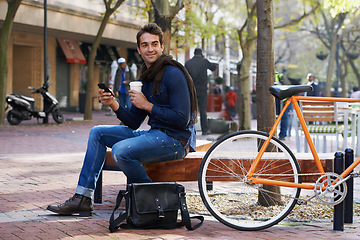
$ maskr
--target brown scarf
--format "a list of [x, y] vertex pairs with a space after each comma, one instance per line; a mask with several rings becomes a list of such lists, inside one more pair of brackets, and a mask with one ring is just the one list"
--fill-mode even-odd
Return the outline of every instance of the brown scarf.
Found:
[[169, 55], [164, 54], [158, 58], [148, 69], [144, 63], [143, 65], [140, 77], [142, 81], [150, 82], [154, 82], [152, 92], [153, 95], [160, 95], [160, 87], [162, 79], [165, 69], [166, 65], [172, 65], [180, 68], [184, 72], [187, 82], [190, 94], [191, 108], [192, 116], [191, 123], [196, 123], [197, 115], [197, 110], [198, 110], [196, 98], [196, 92], [193, 81], [190, 75], [184, 66], [180, 63], [176, 61]]

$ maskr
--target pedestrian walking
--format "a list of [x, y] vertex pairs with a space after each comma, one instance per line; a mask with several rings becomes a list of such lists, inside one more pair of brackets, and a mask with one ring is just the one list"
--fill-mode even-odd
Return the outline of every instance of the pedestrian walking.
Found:
[[310, 85], [313, 87], [313, 91], [306, 92], [305, 95], [306, 96], [320, 96], [320, 88], [318, 84], [315, 80], [315, 76], [311, 73], [308, 73], [307, 77], [308, 83], [308, 85]]
[[117, 62], [118, 62], [119, 66], [116, 72], [114, 86], [114, 91], [117, 93], [120, 105], [126, 108], [130, 108], [131, 106], [130, 98], [128, 94], [129, 88], [129, 83], [134, 80], [133, 75], [131, 72], [130, 68], [127, 66], [125, 58], [119, 58]]
[[[291, 110], [291, 106], [289, 106], [284, 113], [284, 114], [280, 122], [280, 126], [279, 139], [281, 140], [285, 140], [285, 136], [286, 138], [288, 133], [289, 119], [289, 111]], [[282, 73], [275, 72], [275, 76], [274, 83], [276, 85], [285, 85], [289, 83], [289, 82], [285, 75]], [[283, 105], [286, 99], [285, 99], [282, 101], [278, 99], [275, 99], [276, 103], [276, 114], [279, 115], [283, 107]]]
[[351, 93], [350, 98], [355, 98], [360, 99], [360, 92], [357, 87], [353, 87], [353, 93]]
[[233, 121], [235, 117], [236, 113], [236, 107], [235, 109], [237, 98], [237, 96], [235, 92], [233, 87], [230, 87], [228, 92], [225, 95], [226, 103], [226, 107], [228, 111], [229, 115], [229, 120]]
[[194, 50], [194, 57], [185, 62], [185, 66], [192, 78], [194, 82], [196, 90], [198, 104], [200, 115], [200, 123], [203, 136], [209, 133], [206, 109], [207, 101], [208, 79], [207, 70], [216, 71], [216, 64], [210, 62], [203, 56], [201, 47]]

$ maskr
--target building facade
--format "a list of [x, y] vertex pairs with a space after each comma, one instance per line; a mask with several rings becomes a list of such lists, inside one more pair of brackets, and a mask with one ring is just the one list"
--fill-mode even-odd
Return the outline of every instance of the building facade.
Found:
[[[47, 61], [45, 65], [44, 57], [44, 4], [42, 0], [23, 0], [16, 14], [7, 50], [8, 70], [6, 94], [15, 93], [29, 95], [28, 86], [40, 87], [44, 82], [44, 66], [47, 66], [47, 77], [50, 84], [49, 91], [59, 100], [61, 108], [78, 109], [79, 105], [79, 93], [86, 91], [86, 64], [91, 45], [100, 26], [101, 18], [99, 14], [105, 11], [103, 1], [95, 0], [78, 0], [74, 1], [66, 0], [47, 0]], [[107, 82], [111, 68], [111, 63], [120, 57], [126, 58], [129, 65], [135, 64], [140, 66], [141, 58], [136, 51], [136, 34], [140, 26], [144, 24], [139, 14], [134, 14], [140, 2], [128, 0], [123, 3], [107, 25], [104, 32], [95, 62], [95, 77], [97, 82]], [[7, 6], [6, 0], [0, 0], [0, 29], [6, 16]], [[37, 108], [42, 109], [42, 101], [40, 96], [34, 96]], [[94, 109], [98, 107], [97, 99], [94, 99]]]

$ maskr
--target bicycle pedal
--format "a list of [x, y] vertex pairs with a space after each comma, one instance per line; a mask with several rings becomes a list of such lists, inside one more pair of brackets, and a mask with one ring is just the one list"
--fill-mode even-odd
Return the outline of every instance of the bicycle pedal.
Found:
[[357, 172], [353, 172], [349, 174], [354, 178], [360, 177], [360, 172], [358, 171]]

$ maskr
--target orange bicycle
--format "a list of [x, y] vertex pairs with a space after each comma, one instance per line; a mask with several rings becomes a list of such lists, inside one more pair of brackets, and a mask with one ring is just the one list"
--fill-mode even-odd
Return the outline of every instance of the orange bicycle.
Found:
[[[356, 159], [344, 172], [339, 175], [332, 172], [325, 172], [311, 138], [299, 106], [298, 101], [360, 102], [360, 99], [296, 96], [300, 93], [312, 90], [312, 86], [274, 86], [269, 89], [271, 94], [281, 100], [288, 98], [283, 108], [275, 122], [269, 134], [258, 131], [242, 131], [226, 135], [214, 144], [207, 152], [202, 161], [199, 172], [198, 183], [201, 197], [206, 207], [215, 218], [226, 225], [239, 230], [261, 230], [277, 224], [289, 214], [297, 203], [304, 204], [315, 197], [325, 204], [334, 205], [342, 202], [347, 193], [347, 187], [345, 182], [348, 178], [358, 176], [351, 171], [360, 163], [360, 158]], [[309, 146], [318, 171], [312, 174], [316, 175], [317, 182], [302, 182], [302, 176], [299, 164], [294, 154], [284, 143], [274, 136], [278, 125], [286, 109], [292, 103]], [[310, 196], [300, 197], [301, 189], [313, 191]]]

